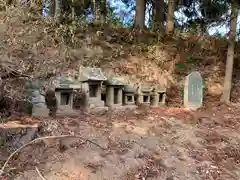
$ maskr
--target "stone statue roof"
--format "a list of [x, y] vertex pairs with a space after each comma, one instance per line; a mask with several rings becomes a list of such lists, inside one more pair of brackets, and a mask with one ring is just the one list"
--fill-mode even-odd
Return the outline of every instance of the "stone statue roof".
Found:
[[73, 89], [77, 88], [81, 88], [81, 82], [77, 80], [73, 77], [67, 76], [68, 77], [60, 76], [62, 77], [58, 77], [53, 81], [53, 85], [55, 88], [68, 89], [72, 88]]
[[125, 91], [123, 92], [135, 93], [136, 91], [136, 90], [133, 86], [128, 84], [129, 85], [125, 85], [123, 90]]
[[84, 67], [80, 67], [79, 72], [79, 79], [81, 82], [86, 81], [103, 81], [107, 80], [106, 76], [104, 74], [101, 69], [102, 68], [98, 68]]
[[108, 79], [107, 80], [105, 83], [106, 85], [119, 86], [123, 86], [127, 84], [124, 82], [124, 78], [119, 76], [114, 76]]

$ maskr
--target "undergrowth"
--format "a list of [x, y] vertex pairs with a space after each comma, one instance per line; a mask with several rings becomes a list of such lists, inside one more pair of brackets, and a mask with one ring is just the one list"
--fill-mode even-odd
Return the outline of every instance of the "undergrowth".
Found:
[[[109, 23], [102, 25], [94, 23], [88, 23], [81, 19], [64, 24], [58, 25], [50, 18], [41, 18], [41, 5], [40, 1], [30, 1], [32, 4], [21, 9], [14, 7], [6, 7], [5, 9], [1, 0], [1, 6], [0, 16], [1, 25], [0, 36], [1, 44], [1, 53], [0, 57], [3, 62], [11, 62], [12, 66], [17, 66], [18, 70], [35, 78], [49, 81], [57, 75], [64, 73], [73, 74], [77, 72], [80, 65], [96, 67], [101, 67], [107, 76], [118, 75], [124, 76], [127, 82], [134, 83], [138, 82], [160, 86], [169, 87], [173, 85], [182, 89], [184, 82], [184, 77], [190, 72], [196, 70], [200, 72], [203, 76], [206, 88], [210, 94], [218, 95], [222, 92], [223, 77], [224, 75], [227, 44], [224, 39], [204, 36], [190, 36], [179, 33], [173, 37], [168, 37], [161, 33], [156, 33], [149, 30], [145, 30], [141, 32], [128, 28], [120, 28]], [[240, 54], [236, 52], [236, 58]]]

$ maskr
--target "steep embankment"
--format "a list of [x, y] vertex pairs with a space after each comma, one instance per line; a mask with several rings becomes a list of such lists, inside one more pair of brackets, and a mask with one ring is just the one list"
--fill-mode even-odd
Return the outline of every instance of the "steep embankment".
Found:
[[[1, 61], [5, 61], [11, 62], [11, 67], [14, 66], [20, 71], [35, 78], [47, 79], [63, 72], [76, 73], [80, 65], [102, 67], [108, 75], [115, 74], [119, 74], [126, 77], [126, 81], [130, 81], [134, 83], [138, 81], [170, 87], [174, 85], [178, 87], [182, 86], [184, 77], [187, 73], [193, 70], [199, 70], [204, 77], [208, 95], [219, 95], [221, 92], [225, 66], [224, 61], [226, 58], [226, 41], [219, 39], [207, 37], [169, 38], [165, 38], [154, 33], [147, 32], [139, 33], [125, 29], [116, 29], [108, 27], [103, 28], [95, 25], [88, 25], [83, 24], [57, 27], [50, 21], [42, 19], [39, 15], [14, 8], [9, 8], [5, 11], [0, 11], [0, 44], [1, 42], [0, 57]], [[177, 94], [181, 95], [181, 91]], [[171, 98], [171, 91], [169, 95]]]

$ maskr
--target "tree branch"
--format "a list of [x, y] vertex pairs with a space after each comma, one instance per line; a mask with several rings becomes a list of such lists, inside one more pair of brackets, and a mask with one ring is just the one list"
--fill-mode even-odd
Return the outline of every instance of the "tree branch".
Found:
[[12, 153], [10, 155], [2, 167], [0, 171], [0, 176], [3, 175], [5, 169], [8, 163], [15, 154], [16, 154], [26, 147], [34, 143], [35, 142], [40, 141], [46, 139], [56, 139], [60, 138], [73, 137], [81, 139], [86, 141], [87, 142], [91, 143], [97, 146], [103, 150], [107, 150], [107, 149], [101, 146], [95, 142], [92, 141], [81, 136], [75, 135], [60, 135], [58, 136], [48, 136], [37, 138], [31, 141], [30, 142], [23, 145]]

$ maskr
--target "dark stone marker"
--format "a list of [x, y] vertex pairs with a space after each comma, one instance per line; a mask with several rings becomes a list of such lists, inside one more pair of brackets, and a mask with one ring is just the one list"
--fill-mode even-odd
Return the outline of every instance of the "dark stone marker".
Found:
[[203, 100], [203, 84], [201, 74], [198, 72], [192, 72], [186, 77], [184, 91], [184, 105], [186, 108], [194, 110], [199, 108], [202, 106]]

